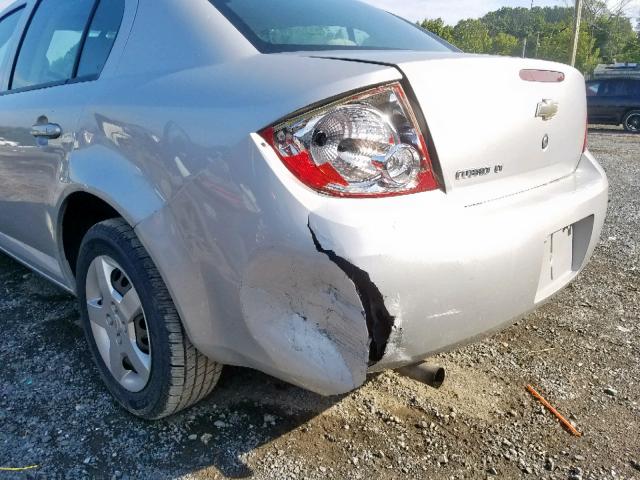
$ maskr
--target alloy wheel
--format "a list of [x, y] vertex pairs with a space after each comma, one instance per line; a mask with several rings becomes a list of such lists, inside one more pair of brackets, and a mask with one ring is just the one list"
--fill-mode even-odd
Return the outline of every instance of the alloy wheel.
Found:
[[629, 131], [634, 132], [640, 132], [640, 113], [635, 113], [631, 115], [626, 119], [626, 125]]
[[95, 258], [90, 265], [86, 280], [86, 293], [88, 312], [92, 334], [102, 359], [113, 377], [125, 389], [132, 392], [141, 392], [148, 383], [151, 369], [151, 345], [145, 317], [140, 299], [134, 286], [122, 268], [110, 257], [103, 255]]

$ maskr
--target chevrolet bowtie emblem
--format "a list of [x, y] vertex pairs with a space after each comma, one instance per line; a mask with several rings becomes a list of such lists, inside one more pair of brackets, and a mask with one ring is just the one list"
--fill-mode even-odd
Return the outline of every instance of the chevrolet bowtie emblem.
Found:
[[555, 117], [558, 112], [559, 108], [559, 103], [549, 99], [543, 99], [542, 102], [538, 103], [536, 111], [536, 118], [542, 118], [545, 122]]

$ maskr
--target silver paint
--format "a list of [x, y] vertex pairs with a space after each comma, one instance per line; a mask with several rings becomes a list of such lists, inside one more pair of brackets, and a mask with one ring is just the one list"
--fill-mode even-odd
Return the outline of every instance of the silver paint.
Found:
[[[134, 227], [168, 286], [190, 339], [202, 352], [219, 362], [255, 368], [323, 394], [341, 394], [362, 384], [367, 372], [406, 364], [496, 330], [540, 305], [578, 274], [594, 250], [606, 215], [608, 185], [605, 174], [589, 153], [581, 154], [586, 111], [583, 78], [569, 67], [530, 60], [412, 52], [321, 52], [261, 55], [205, 0], [127, 0], [124, 23], [105, 69], [97, 81], [0, 96], [0, 187], [0, 248], [71, 291], [76, 285], [61, 247], [61, 222], [67, 198], [75, 192], [88, 192], [107, 202]], [[319, 195], [301, 184], [256, 132], [304, 108], [353, 91], [403, 78], [411, 86], [432, 134], [445, 182], [441, 190], [397, 198], [343, 199]], [[321, 245], [368, 274], [395, 323], [382, 361], [369, 366], [369, 334], [359, 287], [327, 256], [316, 249], [310, 228]], [[574, 229], [585, 258], [562, 284], [538, 292], [547, 237], [593, 215], [591, 228]], [[538, 84], [519, 80], [522, 67], [562, 70], [567, 78], [562, 84]], [[62, 136], [39, 144], [29, 131], [40, 116], [62, 127]], [[531, 111], [542, 98], [554, 98], [564, 106], [553, 119], [542, 123]], [[455, 182], [455, 175], [473, 165], [493, 167], [499, 162], [501, 173]], [[546, 132], [556, 139], [544, 153], [539, 141]], [[474, 128], [455, 128], [461, 110]], [[0, 87], [7, 87], [7, 75], [0, 75]]]

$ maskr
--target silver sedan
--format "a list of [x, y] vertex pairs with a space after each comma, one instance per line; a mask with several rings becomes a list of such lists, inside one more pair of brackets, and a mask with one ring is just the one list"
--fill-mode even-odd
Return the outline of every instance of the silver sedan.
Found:
[[428, 356], [502, 328], [550, 299], [582, 271], [598, 241], [607, 210], [608, 184], [604, 172], [586, 148], [586, 86], [581, 73], [565, 65], [534, 60], [467, 55], [432, 34], [384, 11], [350, 0], [15, 0], [0, 13], [0, 249], [79, 297], [88, 348], [107, 387], [128, 411], [145, 418], [160, 418], [196, 403], [214, 388], [223, 364], [255, 368], [322, 395], [342, 394], [361, 386], [370, 372], [418, 363]]

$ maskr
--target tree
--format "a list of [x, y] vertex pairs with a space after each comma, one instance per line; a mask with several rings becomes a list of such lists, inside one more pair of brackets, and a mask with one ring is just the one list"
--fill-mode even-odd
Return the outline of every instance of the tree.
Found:
[[[539, 49], [539, 58], [549, 60], [567, 63], [570, 56], [571, 42], [573, 33], [571, 24], [565, 24], [565, 27], [555, 33], [557, 34], [542, 37]], [[591, 35], [589, 31], [583, 29], [580, 33], [576, 63], [576, 67], [583, 72], [592, 72], [597, 65], [601, 63], [600, 52], [596, 45], [595, 39]]]
[[596, 45], [600, 50], [603, 62], [608, 63], [619, 61], [621, 56], [633, 46], [633, 42], [638, 38], [630, 19], [624, 14], [631, 0], [620, 0], [611, 6], [601, 0], [585, 0], [585, 8], [584, 21], [587, 24], [592, 36], [596, 39]]
[[[465, 51], [473, 53], [490, 53], [502, 55], [520, 55], [525, 39], [527, 44], [526, 56], [568, 63], [569, 58], [574, 16], [574, 7], [536, 7], [532, 9], [505, 7], [490, 13], [479, 19], [471, 19], [463, 20], [453, 27], [446, 24], [442, 19], [425, 20], [419, 24]], [[579, 39], [577, 67], [585, 73], [590, 73], [598, 63], [623, 62], [640, 62], [640, 18], [637, 31], [628, 15], [628, 10], [633, 0], [584, 0], [583, 27]]]
[[462, 50], [471, 53], [486, 53], [490, 52], [492, 42], [488, 27], [485, 23], [480, 20], [474, 19], [467, 19], [459, 22], [453, 29], [453, 43]]
[[492, 41], [492, 45], [490, 53], [498, 55], [513, 56], [517, 56], [520, 52], [520, 41], [515, 36], [505, 33], [500, 32], [494, 37]]
[[627, 46], [618, 57], [617, 61], [623, 62], [636, 63], [640, 63], [640, 40], [637, 40], [627, 45]]
[[628, 42], [623, 48], [621, 53], [618, 54], [616, 60], [620, 62], [640, 63], [640, 29]]
[[542, 18], [539, 14], [542, 9], [538, 8], [532, 10], [524, 8], [514, 8], [504, 7], [496, 11], [488, 13], [481, 20], [488, 26], [491, 36], [495, 36], [499, 33], [505, 33], [520, 39], [524, 38], [539, 30]]
[[446, 24], [442, 18], [438, 18], [436, 19], [426, 19], [422, 21], [419, 25], [423, 28], [437, 35], [450, 43], [453, 42], [453, 27]]

